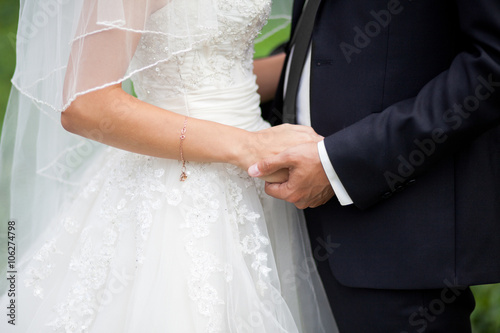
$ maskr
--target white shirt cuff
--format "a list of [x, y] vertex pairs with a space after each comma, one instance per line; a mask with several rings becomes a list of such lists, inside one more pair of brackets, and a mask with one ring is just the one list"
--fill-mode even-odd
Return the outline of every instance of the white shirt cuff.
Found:
[[342, 206], [353, 204], [353, 202], [344, 187], [335, 171], [327, 153], [325, 145], [324, 146], [324, 141], [320, 141], [317, 145], [320, 159], [324, 170], [337, 198]]

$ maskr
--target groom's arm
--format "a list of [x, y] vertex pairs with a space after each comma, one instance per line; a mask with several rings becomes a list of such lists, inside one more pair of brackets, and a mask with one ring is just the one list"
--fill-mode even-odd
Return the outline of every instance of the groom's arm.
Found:
[[500, 2], [488, 0], [472, 1], [460, 0], [458, 4], [461, 26], [462, 30], [469, 40], [467, 50], [458, 54], [447, 71], [443, 72], [425, 85], [415, 98], [402, 101], [389, 107], [380, 113], [375, 113], [328, 137], [324, 141], [330, 159], [336, 171], [354, 202], [359, 208], [365, 208], [403, 189], [443, 157], [451, 155], [486, 131], [500, 125]]
[[[444, 156], [451, 154], [489, 129], [500, 124], [500, 19], [500, 3], [488, 0], [474, 2], [463, 0], [458, 2], [461, 27], [469, 41], [467, 50], [456, 56], [449, 69], [426, 84], [416, 97], [396, 103], [380, 113], [375, 113], [324, 139], [329, 158], [348, 193], [358, 207], [365, 208], [400, 191]], [[310, 202], [317, 206], [318, 201], [312, 194], [331, 185], [321, 176], [306, 190], [308, 180], [300, 185], [300, 179], [308, 168], [319, 174], [317, 167], [320, 160], [316, 147], [299, 146], [258, 164], [262, 173], [281, 167], [288, 167], [290, 171], [290, 181], [283, 184], [269, 184], [267, 190], [269, 194], [283, 198], [292, 198], [302, 206]], [[301, 154], [316, 155], [314, 159], [307, 159], [307, 163], [296, 157]]]

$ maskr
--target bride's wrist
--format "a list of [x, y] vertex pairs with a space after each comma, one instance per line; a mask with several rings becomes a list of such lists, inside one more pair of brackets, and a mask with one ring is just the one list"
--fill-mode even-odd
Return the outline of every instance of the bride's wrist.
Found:
[[258, 146], [258, 134], [254, 132], [244, 131], [241, 134], [241, 135], [237, 141], [231, 143], [233, 148], [232, 155], [232, 160], [231, 164], [233, 164], [244, 170], [247, 170], [249, 166], [259, 161], [259, 151], [261, 150]]

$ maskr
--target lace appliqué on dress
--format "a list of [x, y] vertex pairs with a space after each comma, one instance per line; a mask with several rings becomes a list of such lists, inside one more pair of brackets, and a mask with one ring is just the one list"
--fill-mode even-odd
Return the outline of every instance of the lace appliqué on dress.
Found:
[[[60, 253], [57, 249], [57, 243], [70, 235], [76, 235], [76, 249], [69, 263], [69, 270], [75, 274], [75, 280], [69, 288], [68, 294], [65, 300], [54, 307], [56, 318], [46, 325], [59, 332], [86, 332], [91, 325], [96, 315], [105, 304], [103, 300], [106, 284], [117, 268], [113, 268], [112, 264], [121, 235], [126, 232], [135, 234], [136, 256], [135, 260], [139, 265], [143, 260], [143, 247], [148, 237], [153, 218], [153, 212], [162, 206], [167, 192], [163, 179], [165, 170], [154, 167], [155, 158], [109, 149], [110, 160], [100, 173], [96, 175], [82, 191], [76, 201], [101, 199], [100, 208], [93, 222], [88, 225], [78, 234], [81, 226], [76, 218], [68, 217], [60, 220], [66, 234], [62, 233], [41, 248], [34, 258], [39, 264], [28, 268], [27, 273], [26, 285], [33, 288], [35, 296], [43, 297], [43, 290], [40, 285], [41, 281], [48, 278], [51, 274], [55, 254]], [[123, 196], [117, 201], [117, 196]]]
[[[170, 50], [164, 48], [171, 40], [166, 36], [155, 34], [143, 35], [132, 61], [133, 68], [143, 68], [150, 64], [157, 64], [134, 75], [133, 79], [137, 94], [140, 99], [154, 102], [192, 92], [205, 87], [227, 88], [234, 84], [235, 78], [248, 77], [252, 75], [253, 67], [253, 44], [260, 31], [267, 21], [271, 8], [271, 0], [263, 0], [247, 1], [241, 0], [217, 0], [216, 3], [219, 31], [200, 43], [191, 46], [189, 52], [173, 55], [165, 61], [161, 61]], [[152, 30], [158, 30], [167, 29], [169, 25], [168, 18], [172, 16], [167, 7], [157, 11], [148, 23]]]
[[[269, 282], [268, 275], [271, 270], [267, 265], [268, 259], [266, 249], [270, 244], [269, 238], [262, 233], [258, 223], [261, 218], [259, 214], [249, 210], [247, 206], [241, 203], [243, 197], [241, 188], [232, 180], [228, 180], [227, 185], [230, 198], [229, 202], [230, 204], [231, 218], [238, 226], [241, 250], [250, 260], [250, 266], [257, 274], [257, 279], [256, 284], [262, 295], [268, 288]], [[237, 175], [240, 179], [244, 180], [245, 187], [255, 186], [261, 181], [252, 178], [244, 171], [238, 168], [231, 166], [227, 167], [229, 173]]]
[[223, 306], [225, 303], [216, 287], [210, 283], [213, 274], [218, 273], [223, 275], [225, 281], [229, 281], [231, 268], [220, 262], [216, 255], [203, 250], [198, 244], [199, 239], [208, 237], [211, 233], [211, 229], [220, 219], [220, 203], [215, 197], [220, 190], [218, 184], [220, 180], [216, 172], [210, 171], [207, 164], [190, 164], [190, 176], [182, 186], [182, 196], [186, 199], [181, 206], [185, 214], [185, 221], [179, 227], [190, 231], [185, 238], [185, 249], [191, 258], [192, 264], [187, 282], [189, 297], [197, 304], [198, 312], [207, 318], [206, 332], [213, 333], [223, 331]]
[[[179, 228], [190, 230], [185, 239], [185, 248], [192, 261], [188, 282], [189, 297], [197, 304], [198, 312], [207, 318], [206, 332], [223, 332], [225, 327], [223, 322], [225, 302], [223, 298], [223, 294], [227, 288], [221, 285], [233, 281], [233, 268], [229, 263], [221, 262], [222, 256], [204, 250], [203, 239], [218, 242], [216, 231], [221, 232], [226, 226], [236, 238], [234, 243], [239, 245], [239, 249], [244, 256], [248, 258], [248, 267], [255, 271], [255, 284], [262, 293], [266, 290], [269, 283], [268, 274], [271, 270], [267, 265], [267, 255], [266, 248], [269, 244], [269, 239], [263, 235], [258, 224], [262, 217], [243, 204], [243, 190], [241, 186], [255, 190], [255, 181], [239, 168], [228, 165], [223, 165], [215, 167], [209, 164], [192, 163], [189, 168], [190, 176], [182, 186], [180, 191], [175, 189], [167, 196], [177, 198], [175, 202], [185, 213], [185, 220]], [[221, 193], [225, 193], [226, 202], [222, 203], [216, 198]]]
[[27, 272], [27, 277], [24, 281], [26, 287], [32, 287], [34, 296], [41, 298], [43, 298], [44, 294], [43, 288], [41, 286], [41, 282], [45, 279], [50, 276], [54, 267], [52, 256], [56, 254], [61, 254], [61, 252], [57, 249], [55, 244], [57, 240], [53, 239], [52, 240], [44, 244], [40, 250], [36, 253], [33, 259], [38, 263], [36, 267], [32, 266], [28, 267]]

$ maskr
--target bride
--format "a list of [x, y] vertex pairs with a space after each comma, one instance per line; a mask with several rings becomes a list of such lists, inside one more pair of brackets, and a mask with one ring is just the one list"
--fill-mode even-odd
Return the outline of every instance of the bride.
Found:
[[[252, 63], [253, 42], [269, 16], [271, 0], [54, 0], [45, 2], [21, 1], [17, 67], [2, 139], [2, 190], [10, 209], [3, 215], [9, 257], [1, 263], [12, 280], [3, 285], [1, 303], [8, 317], [1, 322], [3, 332], [336, 332], [336, 326], [315, 268], [302, 214], [291, 205], [265, 195], [262, 181], [250, 178], [245, 171], [253, 162], [297, 144], [322, 139], [308, 127], [287, 125], [272, 128], [260, 117], [259, 96], [272, 96], [283, 60], [282, 55]], [[133, 80], [136, 99], [122, 88], [128, 78]], [[286, 171], [271, 176], [270, 182], [286, 179]]]

